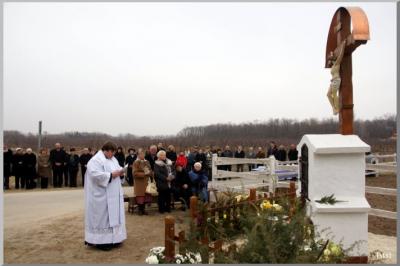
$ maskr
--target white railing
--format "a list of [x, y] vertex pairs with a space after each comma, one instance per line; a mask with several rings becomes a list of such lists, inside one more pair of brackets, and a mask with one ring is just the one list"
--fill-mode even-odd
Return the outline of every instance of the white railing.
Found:
[[[267, 192], [273, 193], [277, 186], [277, 178], [275, 172], [277, 164], [276, 159], [273, 157], [262, 159], [239, 158], [219, 157], [215, 154], [213, 154], [212, 161], [212, 180], [209, 184], [209, 188], [220, 190], [235, 190], [240, 191], [247, 190], [251, 188], [266, 188]], [[265, 171], [236, 172], [223, 170], [219, 170], [217, 166], [234, 165], [244, 165], [242, 164], [265, 165]]]

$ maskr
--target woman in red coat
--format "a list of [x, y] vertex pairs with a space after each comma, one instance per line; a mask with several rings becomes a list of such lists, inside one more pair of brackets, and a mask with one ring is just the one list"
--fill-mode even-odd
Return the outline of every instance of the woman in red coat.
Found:
[[182, 168], [186, 168], [187, 164], [187, 162], [188, 162], [186, 157], [183, 151], [182, 150], [179, 154], [179, 155], [176, 160], [175, 165], [178, 166], [178, 165], [184, 167]]

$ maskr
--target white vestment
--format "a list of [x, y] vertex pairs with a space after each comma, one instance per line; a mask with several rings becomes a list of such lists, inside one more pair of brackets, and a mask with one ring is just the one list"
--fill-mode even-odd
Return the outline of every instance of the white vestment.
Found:
[[92, 244], [102, 244], [119, 243], [127, 238], [125, 223], [125, 213], [123, 194], [120, 177], [114, 178], [109, 183], [111, 172], [122, 169], [119, 165], [115, 157], [111, 159], [107, 159], [101, 150], [87, 163], [87, 170], [85, 174], [84, 188], [85, 194], [85, 241]]

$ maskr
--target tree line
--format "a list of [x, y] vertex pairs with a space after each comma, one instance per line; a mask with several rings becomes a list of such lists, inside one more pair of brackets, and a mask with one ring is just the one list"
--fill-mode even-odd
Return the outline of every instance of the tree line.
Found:
[[[131, 147], [144, 147], [161, 142], [174, 145], [178, 149], [189, 147], [196, 145], [202, 147], [207, 145], [212, 146], [217, 146], [222, 148], [226, 145], [236, 146], [241, 145], [246, 147], [251, 146], [260, 146], [265, 147], [269, 141], [273, 140], [279, 144], [288, 145], [292, 143], [298, 143], [304, 134], [334, 134], [338, 132], [338, 124], [337, 119], [313, 119], [298, 120], [290, 119], [271, 119], [267, 121], [259, 122], [249, 122], [237, 124], [225, 123], [214, 124], [205, 126], [185, 127], [175, 135], [155, 136], [138, 136], [131, 134], [121, 134], [117, 136], [112, 136], [104, 133], [76, 132], [68, 132], [60, 134], [45, 134], [42, 138], [42, 146], [49, 148], [53, 147], [54, 143], [59, 142], [66, 147], [90, 147], [94, 149], [100, 148], [106, 140], [112, 140], [118, 145], [126, 148]], [[354, 123], [355, 134], [372, 146], [381, 145], [389, 145], [394, 152], [395, 141], [393, 137], [396, 132], [396, 115], [385, 115], [385, 116], [370, 120], [362, 120], [358, 119]], [[26, 134], [16, 131], [4, 131], [4, 143], [11, 147], [31, 147], [36, 150], [38, 143], [38, 135], [30, 133]]]

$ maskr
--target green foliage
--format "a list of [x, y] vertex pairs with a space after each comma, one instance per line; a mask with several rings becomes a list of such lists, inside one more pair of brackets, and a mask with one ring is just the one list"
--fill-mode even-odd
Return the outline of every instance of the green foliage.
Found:
[[[340, 243], [336, 244], [328, 240], [322, 240], [315, 230], [314, 226], [306, 215], [304, 210], [300, 204], [296, 203], [293, 212], [289, 200], [285, 198], [279, 198], [274, 201], [259, 200], [253, 203], [244, 198], [238, 197], [237, 193], [229, 192], [221, 195], [217, 198], [217, 202], [212, 205], [200, 202], [198, 208], [199, 214], [195, 222], [190, 225], [191, 230], [188, 235], [189, 239], [183, 246], [185, 250], [201, 253], [204, 264], [211, 257], [213, 263], [335, 263], [342, 262], [357, 243], [345, 250]], [[220, 251], [208, 252], [208, 246], [201, 242], [205, 239], [212, 241], [223, 240], [225, 247]], [[209, 207], [217, 208], [216, 215], [210, 218]], [[327, 201], [335, 200], [332, 194]], [[232, 205], [236, 207], [233, 211]]]
[[336, 200], [336, 197], [335, 199], [334, 194], [333, 194], [329, 196], [325, 196], [320, 199], [321, 200], [316, 200], [317, 203], [324, 204], [328, 204], [333, 205], [339, 202], [345, 202], [343, 201]]

